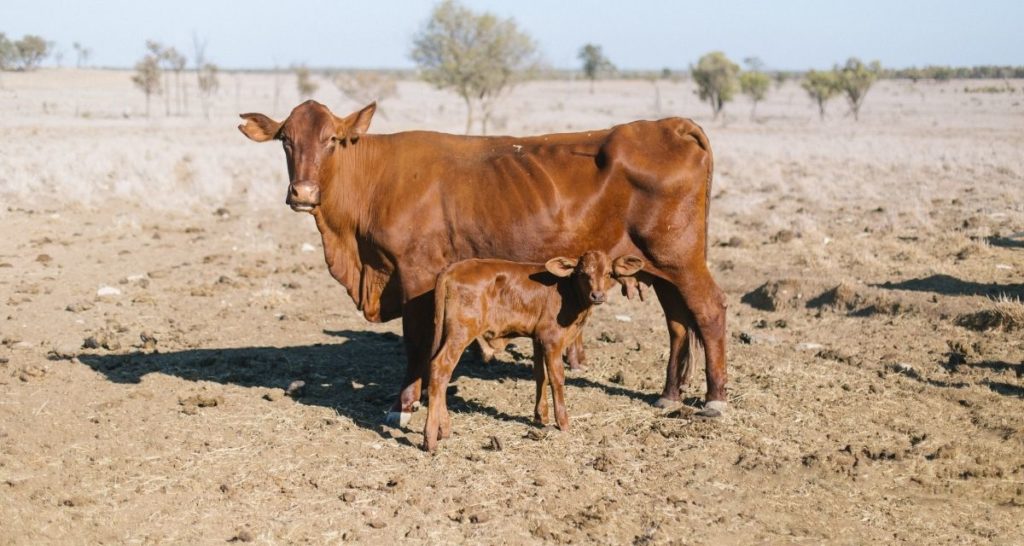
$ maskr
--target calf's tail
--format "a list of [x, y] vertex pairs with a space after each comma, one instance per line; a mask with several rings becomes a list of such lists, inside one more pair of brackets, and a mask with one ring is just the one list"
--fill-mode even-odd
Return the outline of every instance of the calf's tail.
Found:
[[443, 342], [445, 314], [448, 288], [447, 289], [448, 281], [447, 270], [440, 273], [435, 284], [434, 334], [431, 355], [432, 361], [437, 355]]

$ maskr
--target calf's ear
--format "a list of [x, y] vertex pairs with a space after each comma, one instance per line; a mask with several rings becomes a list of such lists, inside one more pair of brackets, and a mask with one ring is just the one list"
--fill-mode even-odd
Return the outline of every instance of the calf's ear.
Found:
[[372, 102], [361, 110], [343, 118], [336, 118], [335, 125], [336, 137], [342, 140], [346, 139], [350, 142], [355, 142], [360, 137], [368, 131], [371, 121], [376, 109], [376, 102]]
[[246, 121], [238, 126], [239, 130], [250, 139], [257, 142], [264, 142], [276, 138], [282, 124], [283, 123], [275, 121], [264, 115], [259, 113], [246, 113], [239, 116]]
[[558, 277], [569, 277], [573, 272], [577, 264], [577, 260], [573, 260], [565, 257], [558, 257], [550, 260], [545, 264], [545, 269], [552, 274]]
[[634, 275], [642, 269], [645, 264], [643, 259], [633, 255], [626, 255], [618, 258], [613, 262], [613, 271], [616, 276], [621, 277], [628, 277]]

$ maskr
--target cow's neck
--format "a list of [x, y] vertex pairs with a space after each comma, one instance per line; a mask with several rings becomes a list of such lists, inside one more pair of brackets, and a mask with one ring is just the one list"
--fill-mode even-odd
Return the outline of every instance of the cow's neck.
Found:
[[368, 297], [375, 297], [364, 290], [364, 257], [360, 253], [360, 239], [367, 234], [368, 220], [380, 176], [380, 162], [375, 159], [379, 156], [377, 139], [371, 136], [364, 136], [358, 142], [338, 151], [324, 166], [320, 182], [321, 192], [321, 204], [315, 212], [316, 225], [322, 236], [325, 258], [331, 275], [346, 288], [358, 308], [366, 313], [367, 307], [374, 309], [378, 303], [366, 301]]

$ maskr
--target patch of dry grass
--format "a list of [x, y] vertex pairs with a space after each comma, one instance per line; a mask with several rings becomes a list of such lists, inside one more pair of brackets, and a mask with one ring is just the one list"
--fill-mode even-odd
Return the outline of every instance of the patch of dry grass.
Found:
[[975, 312], [962, 314], [957, 317], [956, 324], [969, 329], [980, 331], [1000, 330], [1007, 331], [1024, 330], [1024, 303], [1019, 299], [1004, 295], [994, 299], [989, 307]]

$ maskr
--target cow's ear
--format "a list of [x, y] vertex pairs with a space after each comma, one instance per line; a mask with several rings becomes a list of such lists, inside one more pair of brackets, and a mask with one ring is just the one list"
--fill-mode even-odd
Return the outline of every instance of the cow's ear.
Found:
[[573, 272], [577, 264], [577, 260], [573, 260], [565, 257], [558, 257], [550, 260], [545, 264], [545, 269], [552, 274], [558, 277], [569, 277]]
[[372, 102], [361, 110], [336, 121], [336, 135], [338, 139], [354, 142], [368, 131], [373, 116], [376, 110], [376, 102]]
[[276, 138], [282, 124], [283, 123], [275, 121], [264, 115], [259, 113], [246, 113], [239, 116], [246, 121], [238, 126], [239, 130], [250, 139], [257, 142], [264, 142]]
[[628, 277], [634, 275], [642, 269], [645, 264], [643, 259], [633, 255], [626, 255], [618, 258], [613, 262], [613, 271], [616, 276], [621, 277]]

